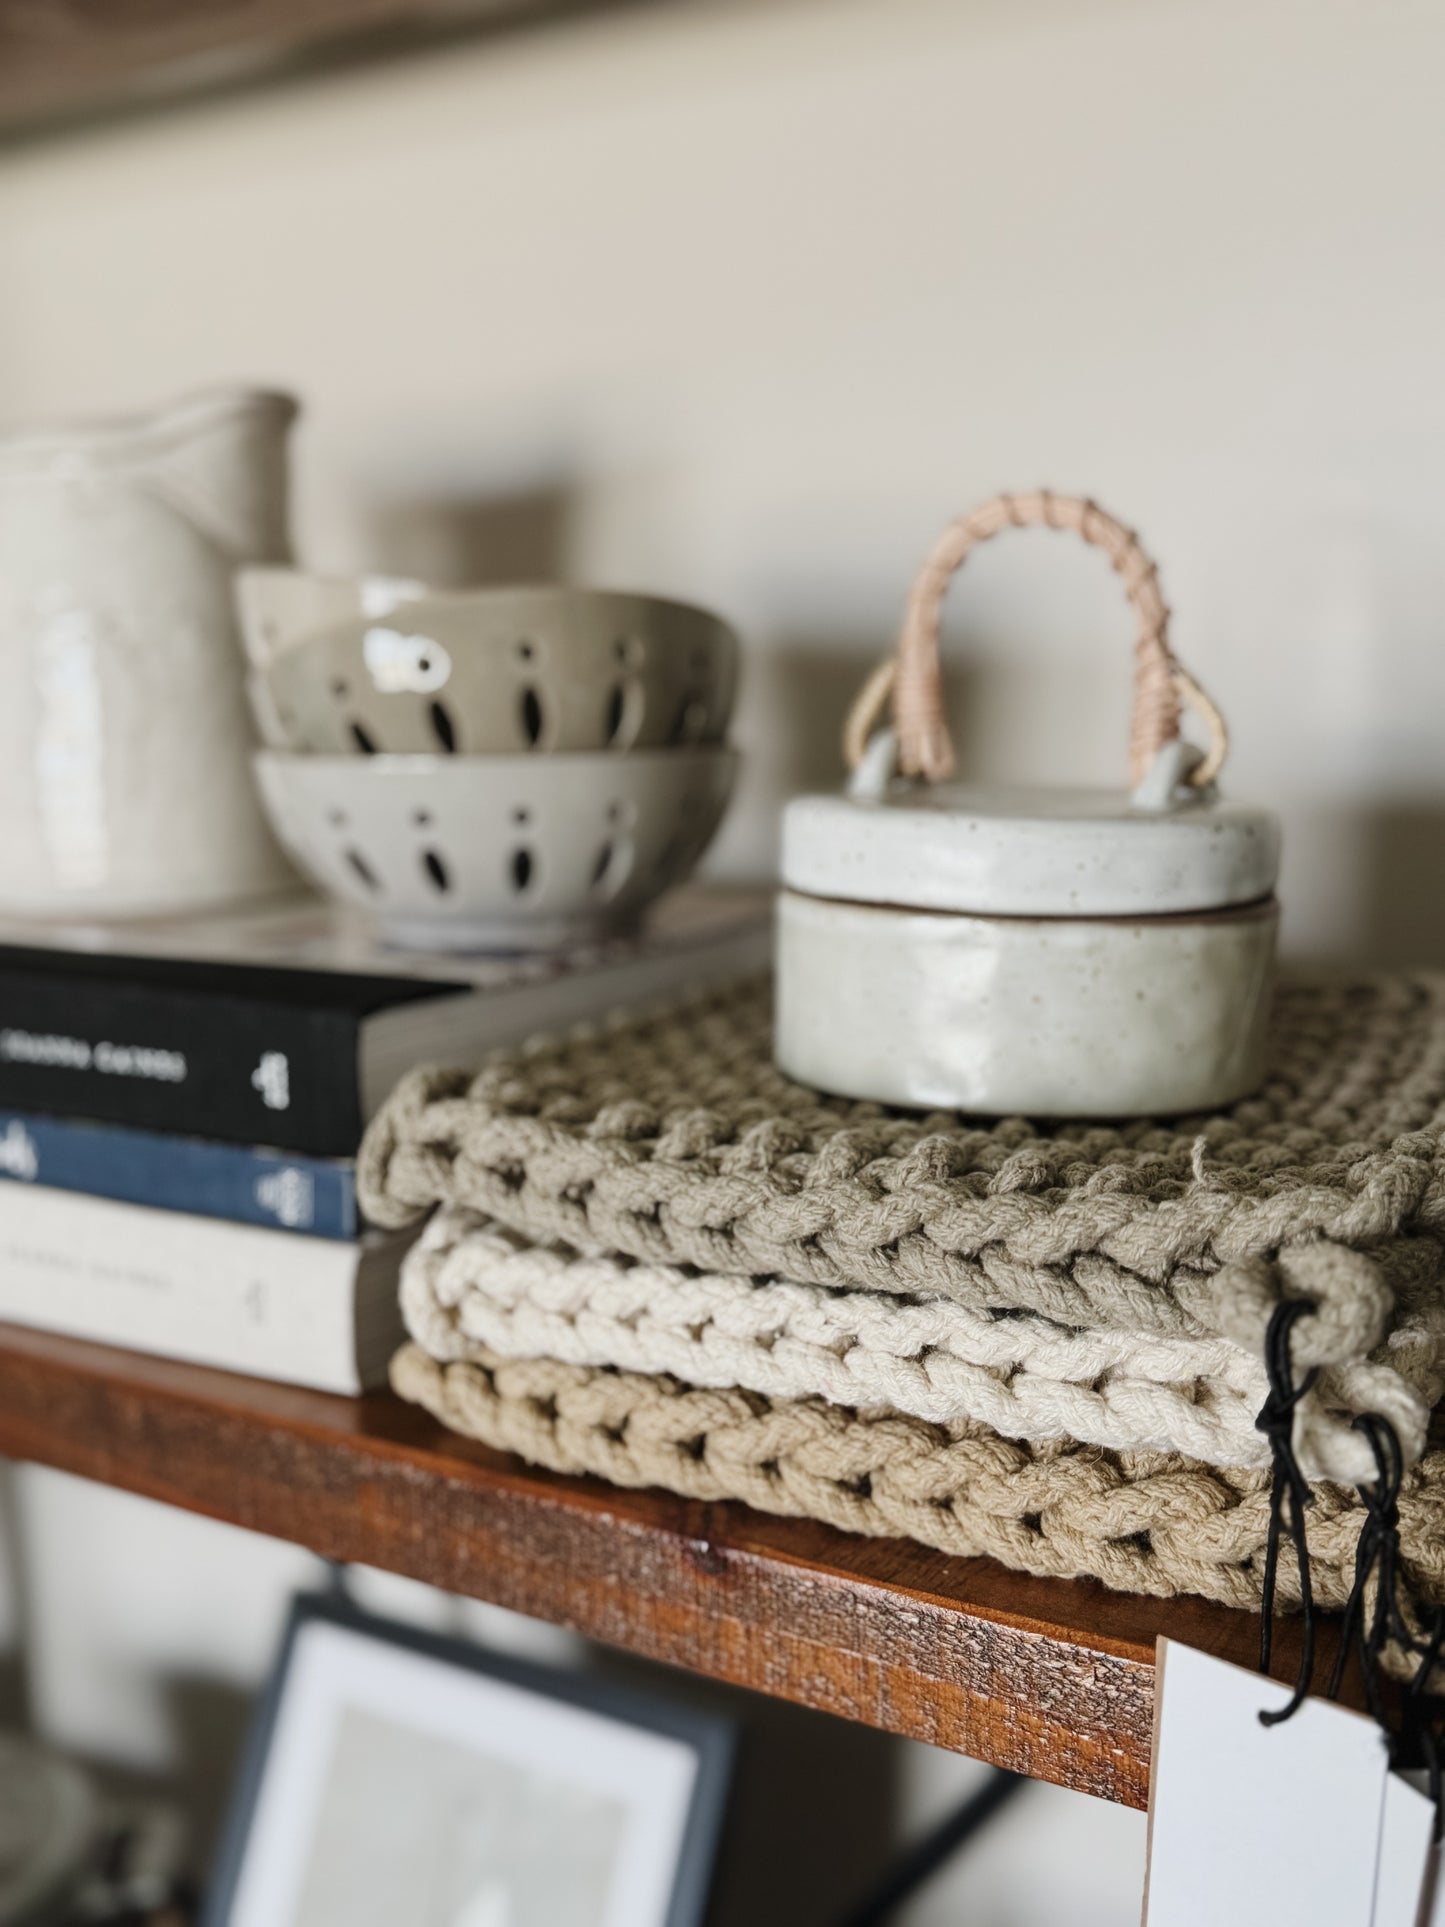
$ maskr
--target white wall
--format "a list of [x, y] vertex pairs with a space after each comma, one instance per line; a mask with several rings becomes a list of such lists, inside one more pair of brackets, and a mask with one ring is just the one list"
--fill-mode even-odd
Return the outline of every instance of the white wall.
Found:
[[[1229, 783], [1285, 815], [1287, 940], [1296, 952], [1445, 960], [1445, 14], [1436, 0], [779, 0], [664, 7], [479, 45], [59, 140], [0, 155], [0, 419], [138, 405], [195, 383], [246, 373], [306, 397], [296, 488], [304, 556], [344, 568], [369, 560], [495, 573], [545, 552], [574, 575], [712, 600], [739, 620], [751, 646], [739, 735], [751, 762], [718, 862], [734, 872], [771, 863], [776, 804], [797, 782], [832, 782], [832, 733], [849, 688], [886, 643], [912, 567], [944, 518], [1003, 485], [1084, 489], [1137, 523], [1161, 561], [1180, 647], [1235, 729]], [[1098, 560], [1015, 537], [971, 563], [950, 612], [971, 766], [982, 772], [1112, 779], [1120, 772], [1128, 619]], [[189, 1614], [209, 1625], [206, 1661], [254, 1670], [254, 1594], [220, 1602], [176, 1559], [167, 1638]], [[54, 1602], [66, 1595], [65, 1503], [45, 1487], [27, 1503], [43, 1650]], [[144, 1728], [129, 1697], [71, 1705], [66, 1731], [102, 1747]], [[54, 1604], [56, 1635], [84, 1647], [113, 1636]]]
[[[453, 529], [497, 496], [555, 491], [565, 507], [561, 561], [576, 574], [693, 593], [737, 615], [753, 647], [741, 737], [754, 756], [750, 783], [719, 856], [733, 870], [767, 865], [778, 798], [794, 781], [832, 778], [831, 720], [859, 668], [886, 643], [912, 567], [944, 516], [1003, 485], [1087, 489], [1140, 525], [1161, 559], [1182, 653], [1223, 702], [1237, 735], [1233, 785], [1285, 810], [1290, 941], [1333, 952], [1445, 950], [1445, 921], [1423, 897], [1441, 808], [1435, 713], [1445, 695], [1441, 338], [1445, 338], [1445, 186], [1438, 95], [1445, 20], [1434, 0], [818, 0], [643, 10], [41, 145], [0, 160], [0, 418], [117, 407], [238, 372], [293, 384], [309, 404], [298, 456], [298, 536], [305, 556], [341, 567], [389, 551], [428, 505]], [[1128, 623], [1103, 565], [1018, 538], [974, 564], [955, 601], [977, 769], [1118, 771]]]

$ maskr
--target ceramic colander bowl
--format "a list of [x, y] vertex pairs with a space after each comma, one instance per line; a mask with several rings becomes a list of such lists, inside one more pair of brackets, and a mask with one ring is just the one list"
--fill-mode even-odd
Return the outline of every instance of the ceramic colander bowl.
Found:
[[258, 752], [256, 766], [263, 800], [277, 835], [304, 871], [327, 893], [373, 913], [393, 942], [414, 947], [489, 950], [549, 950], [629, 925], [652, 899], [690, 874], [718, 826], [731, 792], [738, 758], [728, 747], [696, 746], [619, 756], [604, 752], [553, 757], [327, 756]]
[[248, 662], [254, 672], [264, 672], [277, 658], [314, 633], [352, 619], [380, 620], [429, 593], [425, 584], [408, 578], [376, 575], [332, 577], [283, 566], [248, 566], [237, 571], [234, 583], [235, 602]]
[[255, 672], [253, 695], [264, 734], [272, 746], [309, 754], [505, 754], [535, 751], [612, 751], [721, 742], [727, 730], [736, 684], [737, 640], [728, 626], [703, 610], [647, 596], [543, 587], [468, 591], [401, 602], [383, 617], [356, 615], [326, 625], [280, 651]]
[[426, 584], [406, 578], [379, 576], [329, 577], [290, 567], [258, 566], [239, 569], [234, 580], [235, 603], [250, 671], [246, 688], [263, 743], [282, 750], [291, 746], [289, 728], [277, 711], [266, 677], [272, 664], [317, 632], [349, 620], [384, 621], [404, 605], [427, 595]]

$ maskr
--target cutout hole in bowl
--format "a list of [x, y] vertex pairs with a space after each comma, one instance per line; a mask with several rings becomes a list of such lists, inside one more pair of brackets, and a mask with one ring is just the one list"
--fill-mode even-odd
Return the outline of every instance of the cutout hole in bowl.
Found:
[[706, 703], [695, 694], [690, 694], [684, 701], [680, 708], [670, 739], [674, 745], [701, 742], [706, 730], [708, 717]]
[[618, 895], [632, 868], [634, 851], [630, 839], [623, 837], [612, 837], [600, 847], [594, 865], [589, 887], [592, 897], [606, 901]]
[[522, 690], [519, 705], [519, 716], [524, 737], [529, 747], [536, 748], [542, 737], [545, 725], [545, 714], [540, 696], [535, 687], [528, 685]]
[[455, 728], [450, 713], [444, 704], [439, 701], [433, 701], [429, 706], [428, 714], [433, 732], [445, 752], [449, 754], [455, 753], [457, 745]]
[[605, 719], [605, 740], [608, 747], [625, 751], [635, 743], [641, 730], [645, 706], [645, 691], [640, 681], [630, 679], [625, 683], [614, 686], [609, 693]]
[[432, 884], [439, 893], [448, 893], [451, 888], [451, 878], [446, 863], [438, 851], [429, 848], [423, 852], [423, 866]]
[[381, 889], [379, 878], [361, 853], [355, 847], [348, 847], [343, 853], [347, 863], [366, 888], [374, 893]]
[[531, 886], [536, 872], [536, 868], [532, 854], [526, 847], [519, 847], [513, 853], [510, 865], [511, 878], [513, 890], [519, 894], [525, 893]]
[[350, 725], [350, 732], [357, 746], [364, 754], [371, 755], [377, 753], [377, 745], [363, 724], [353, 720]]

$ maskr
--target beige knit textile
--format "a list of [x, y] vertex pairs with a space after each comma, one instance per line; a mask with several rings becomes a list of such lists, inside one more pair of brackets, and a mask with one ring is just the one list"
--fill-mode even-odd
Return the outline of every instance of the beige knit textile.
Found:
[[[1018, 1571], [1047, 1576], [1092, 1576], [1114, 1589], [1159, 1596], [1194, 1594], [1236, 1607], [1258, 1608], [1267, 1525], [1268, 1475], [1258, 1471], [1222, 1471], [1173, 1455], [1110, 1452], [1093, 1446], [1012, 1442], [974, 1422], [938, 1427], [903, 1415], [852, 1413], [821, 1400], [775, 1401], [742, 1390], [692, 1389], [666, 1377], [611, 1372], [545, 1359], [503, 1361], [480, 1347], [468, 1362], [440, 1363], [411, 1343], [392, 1362], [393, 1387], [450, 1428], [556, 1472], [595, 1475], [620, 1486], [661, 1488], [698, 1501], [740, 1500], [764, 1512], [820, 1520], [845, 1531], [907, 1538], [957, 1556], [987, 1555]], [[1402, 1575], [1412, 1602], [1445, 1601], [1445, 1453], [1436, 1451], [1407, 1473], [1400, 1501]], [[1318, 1603], [1339, 1608], [1348, 1596], [1363, 1509], [1349, 1487], [1320, 1485], [1308, 1520], [1311, 1571]], [[1280, 1604], [1299, 1604], [1290, 1560], [1280, 1570]]]
[[499, 1053], [477, 1075], [429, 1069], [405, 1079], [366, 1133], [358, 1174], [364, 1209], [380, 1224], [404, 1225], [438, 1204], [465, 1204], [538, 1244], [799, 1284], [950, 1300], [976, 1313], [1031, 1313], [1084, 1333], [1113, 1332], [1138, 1341], [1222, 1337], [1256, 1360], [1270, 1315], [1281, 1296], [1310, 1296], [1319, 1307], [1294, 1328], [1294, 1363], [1330, 1369], [1329, 1410], [1316, 1404], [1307, 1455], [1336, 1478], [1367, 1478], [1371, 1467], [1347, 1415], [1366, 1404], [1392, 1418], [1412, 1459], [1424, 1445], [1419, 1409], [1441, 1395], [1439, 1308], [1445, 1206], [1445, 977], [1395, 975], [1335, 986], [1287, 986], [1276, 1003], [1269, 1080], [1256, 1096], [1223, 1113], [1171, 1123], [1035, 1125], [1019, 1118], [988, 1124], [826, 1098], [786, 1080], [771, 1063], [768, 986], [750, 984]]
[[[1262, 1363], [1225, 1339], [1073, 1330], [1028, 1313], [996, 1318], [940, 1297], [921, 1300], [719, 1275], [601, 1255], [581, 1256], [562, 1245], [536, 1247], [462, 1206], [437, 1213], [403, 1262], [401, 1296], [408, 1331], [430, 1356], [445, 1363], [492, 1355], [669, 1374], [696, 1387], [740, 1388], [787, 1400], [816, 1396], [842, 1406], [889, 1409], [938, 1423], [975, 1419], [1010, 1438], [1065, 1439], [1122, 1450], [1172, 1451], [1221, 1466], [1267, 1467], [1270, 1447], [1254, 1422], [1268, 1390]], [[1330, 1369], [1307, 1396], [1296, 1418], [1296, 1444], [1306, 1476], [1368, 1477], [1363, 1440], [1346, 1429], [1354, 1412], [1384, 1408], [1416, 1457], [1442, 1386], [1438, 1363], [1445, 1346], [1445, 1305], [1417, 1306], [1412, 1348], [1398, 1342], [1384, 1363]], [[1342, 1433], [1349, 1447], [1343, 1472], [1330, 1448]]]

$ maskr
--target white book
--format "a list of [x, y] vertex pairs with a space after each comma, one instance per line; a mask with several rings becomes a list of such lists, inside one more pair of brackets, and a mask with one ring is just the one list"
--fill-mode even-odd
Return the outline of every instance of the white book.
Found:
[[369, 1234], [358, 1243], [343, 1243], [46, 1189], [13, 1185], [0, 1189], [0, 1319], [104, 1343], [348, 1395], [384, 1380], [387, 1363], [402, 1336], [397, 1299], [399, 1262], [408, 1239]]

